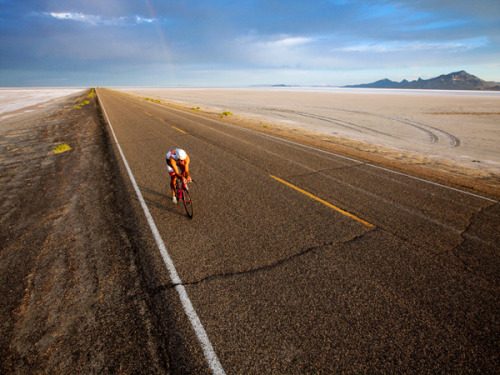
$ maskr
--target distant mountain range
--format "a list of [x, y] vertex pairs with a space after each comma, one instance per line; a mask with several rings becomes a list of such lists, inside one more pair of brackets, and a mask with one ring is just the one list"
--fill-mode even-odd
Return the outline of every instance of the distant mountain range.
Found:
[[387, 79], [380, 80], [369, 84], [352, 85], [344, 86], [350, 88], [377, 88], [400, 89], [414, 89], [447, 90], [479, 90], [500, 91], [500, 83], [484, 81], [475, 76], [463, 71], [452, 73], [426, 80], [420, 79], [412, 81], [405, 80], [398, 82]]

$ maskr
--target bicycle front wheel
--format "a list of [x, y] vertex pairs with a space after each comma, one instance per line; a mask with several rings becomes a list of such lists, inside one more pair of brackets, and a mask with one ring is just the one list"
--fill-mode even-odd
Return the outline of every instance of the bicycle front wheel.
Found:
[[186, 189], [184, 189], [183, 192], [183, 201], [186, 212], [189, 218], [192, 218], [193, 216], [193, 207], [189, 191]]

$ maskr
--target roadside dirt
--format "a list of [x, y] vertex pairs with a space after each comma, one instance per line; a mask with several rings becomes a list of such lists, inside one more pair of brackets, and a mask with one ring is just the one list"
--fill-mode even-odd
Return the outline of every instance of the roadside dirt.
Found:
[[[152, 310], [150, 296], [144, 284], [140, 262], [136, 260], [137, 249], [141, 247], [140, 235], [136, 233], [135, 221], [123, 181], [95, 100], [89, 91], [82, 94], [70, 96], [42, 109], [2, 120], [0, 131], [0, 224], [0, 374], [147, 373], [169, 373], [169, 362], [159, 325]], [[72, 149], [55, 155], [53, 148], [64, 143]]]

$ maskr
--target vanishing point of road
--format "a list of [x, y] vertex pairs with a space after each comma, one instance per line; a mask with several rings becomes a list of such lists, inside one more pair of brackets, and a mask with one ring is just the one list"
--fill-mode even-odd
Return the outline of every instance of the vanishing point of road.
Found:
[[[111, 126], [124, 176], [134, 176], [128, 187], [150, 252], [149, 270], [144, 270], [154, 287], [156, 307], [171, 333], [165, 340], [171, 359], [171, 373], [284, 374], [378, 373], [497, 373], [499, 363], [499, 288], [500, 208], [497, 200], [399, 173], [382, 167], [225, 123], [104, 89], [97, 90], [104, 116]], [[174, 147], [184, 148], [191, 157], [191, 173], [196, 182], [190, 185], [195, 211], [193, 220], [188, 219], [182, 207], [171, 203], [165, 161], [165, 152]]]

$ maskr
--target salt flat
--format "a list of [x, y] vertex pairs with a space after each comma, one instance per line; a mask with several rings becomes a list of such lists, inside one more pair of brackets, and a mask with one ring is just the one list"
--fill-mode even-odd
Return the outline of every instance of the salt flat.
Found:
[[10, 117], [16, 112], [38, 104], [46, 102], [82, 91], [85, 88], [0, 88], [0, 119]]
[[350, 142], [356, 148], [419, 164], [446, 166], [450, 169], [465, 168], [468, 173], [484, 179], [500, 173], [500, 92], [455, 91], [338, 89], [269, 88], [255, 89], [212, 89], [160, 88], [119, 89], [136, 95], [159, 99], [169, 103], [176, 103], [187, 108], [200, 107], [198, 111], [231, 112], [236, 117], [244, 117], [266, 127], [277, 127], [346, 144]]
[[[167, 88], [121, 88], [118, 90], [140, 96], [161, 99], [164, 104], [171, 103], [189, 110], [196, 108], [199, 113], [220, 113], [227, 111], [232, 113], [231, 118], [239, 119], [259, 127], [276, 129], [350, 147], [361, 151], [384, 156], [391, 159], [457, 173], [497, 184], [500, 178], [500, 92], [401, 90], [321, 88], [257, 88], [235, 89]], [[36, 106], [83, 90], [83, 88], [0, 88], [0, 121], [25, 111], [35, 110]]]

